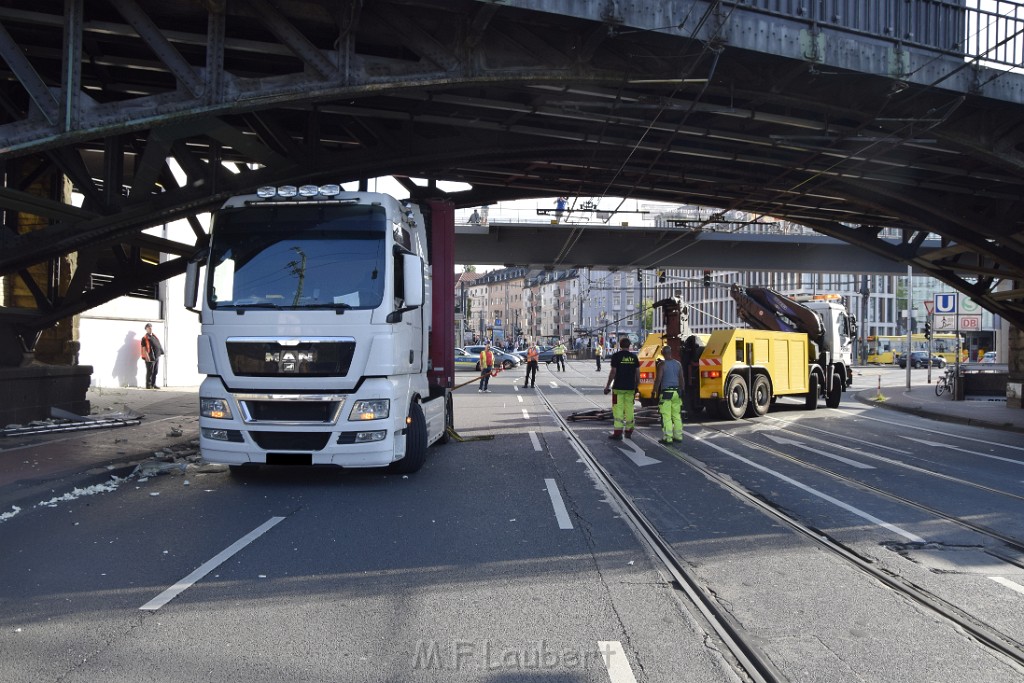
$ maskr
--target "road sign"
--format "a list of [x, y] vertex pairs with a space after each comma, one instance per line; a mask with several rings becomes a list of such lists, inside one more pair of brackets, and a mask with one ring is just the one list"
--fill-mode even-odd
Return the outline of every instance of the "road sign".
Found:
[[965, 331], [976, 331], [981, 329], [982, 323], [982, 316], [979, 314], [972, 314], [970, 315], [959, 315], [959, 329]]
[[953, 293], [941, 293], [935, 295], [934, 304], [934, 311], [936, 315], [957, 314], [957, 293]]
[[932, 315], [934, 312], [934, 301], [930, 300], [923, 301], [927, 315]]
[[933, 332], [944, 331], [952, 331], [956, 329], [956, 315], [937, 315], [934, 317]]
[[959, 296], [958, 309], [958, 313], [963, 314], [981, 314], [981, 305], [971, 299], [968, 295], [961, 293]]

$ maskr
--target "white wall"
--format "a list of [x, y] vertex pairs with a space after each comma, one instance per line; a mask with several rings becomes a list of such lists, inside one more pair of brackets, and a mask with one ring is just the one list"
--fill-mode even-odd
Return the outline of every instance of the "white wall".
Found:
[[[159, 366], [158, 385], [169, 387], [197, 387], [203, 378], [197, 371], [197, 338], [200, 332], [199, 316], [184, 308], [184, 274], [159, 284], [158, 300], [122, 297], [81, 314], [79, 318], [80, 365], [93, 365], [92, 387], [145, 387], [145, 365], [140, 356], [140, 342], [146, 323], [151, 323], [165, 350]], [[145, 232], [190, 244], [195, 239], [186, 221], [179, 221], [164, 228], [153, 229]]]

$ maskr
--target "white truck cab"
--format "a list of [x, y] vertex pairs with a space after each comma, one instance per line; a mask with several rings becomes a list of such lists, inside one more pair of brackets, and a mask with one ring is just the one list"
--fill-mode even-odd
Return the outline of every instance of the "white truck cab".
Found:
[[[331, 185], [260, 189], [257, 194], [232, 197], [214, 214], [201, 303], [201, 334], [198, 339], [199, 371], [207, 375], [200, 388], [200, 450], [207, 461], [237, 466], [266, 464], [382, 467], [411, 472], [423, 465], [429, 444], [445, 440], [452, 422], [450, 390], [430, 384], [431, 277], [424, 217], [419, 207], [379, 193], [345, 192]], [[187, 277], [192, 303], [198, 294], [197, 265]]]

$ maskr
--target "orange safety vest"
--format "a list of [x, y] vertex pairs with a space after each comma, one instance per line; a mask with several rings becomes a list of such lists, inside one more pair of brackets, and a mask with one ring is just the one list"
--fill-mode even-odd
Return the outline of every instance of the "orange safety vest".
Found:
[[539, 357], [539, 351], [535, 348], [530, 348], [527, 352], [527, 358], [528, 362], [533, 361], [538, 361]]
[[494, 359], [493, 352], [485, 349], [480, 352], [480, 361], [481, 369], [489, 367], [493, 367], [494, 363], [493, 362]]

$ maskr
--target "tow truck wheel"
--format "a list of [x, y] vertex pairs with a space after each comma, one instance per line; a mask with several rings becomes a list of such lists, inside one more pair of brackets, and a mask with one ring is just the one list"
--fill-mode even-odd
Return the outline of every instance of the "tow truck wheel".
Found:
[[409, 414], [410, 420], [407, 427], [406, 440], [406, 454], [402, 459], [391, 464], [388, 469], [392, 472], [402, 474], [409, 474], [419, 471], [425, 462], [427, 451], [427, 429], [425, 417], [421, 406], [415, 402], [411, 404]]
[[817, 374], [811, 374], [809, 381], [809, 390], [806, 396], [805, 408], [808, 410], [814, 410], [817, 408], [819, 395], [820, 391], [818, 378]]
[[826, 398], [826, 405], [830, 408], [836, 408], [840, 405], [842, 390], [842, 380], [839, 374], [835, 373], [832, 378], [832, 383]]
[[764, 375], [757, 375], [754, 379], [751, 391], [751, 404], [753, 416], [762, 416], [767, 413], [771, 404], [772, 396], [770, 383]]
[[725, 411], [724, 416], [730, 419], [735, 420], [739, 419], [744, 416], [747, 410], [749, 401], [749, 392], [747, 384], [744, 378], [739, 375], [734, 375], [729, 378], [726, 386]]

